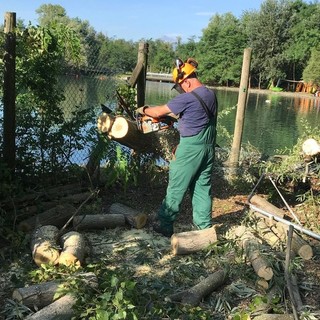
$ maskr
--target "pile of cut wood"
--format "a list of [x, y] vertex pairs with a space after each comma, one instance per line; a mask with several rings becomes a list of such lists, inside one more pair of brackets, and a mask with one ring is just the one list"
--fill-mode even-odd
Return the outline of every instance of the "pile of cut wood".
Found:
[[[84, 264], [86, 256], [90, 254], [90, 244], [82, 232], [114, 228], [131, 228], [140, 229], [145, 227], [148, 217], [146, 213], [119, 203], [112, 204], [107, 213], [82, 215], [80, 210], [68, 203], [59, 201], [56, 206], [23, 221], [18, 225], [22, 230], [30, 232], [31, 236], [30, 245], [34, 262], [39, 266], [44, 263], [59, 264], [67, 266], [73, 265], [80, 266]], [[254, 212], [257, 218], [255, 230], [239, 226], [229, 231], [228, 237], [234, 239], [242, 247], [247, 260], [258, 277], [257, 285], [267, 290], [274, 275], [273, 270], [265, 253], [266, 243], [271, 247], [275, 247], [279, 242], [286, 242], [288, 231], [288, 227], [262, 216], [258, 212]], [[76, 300], [72, 295], [67, 295], [57, 298], [57, 290], [64, 283], [52, 282], [16, 289], [13, 294], [14, 299], [26, 305], [41, 309], [27, 319], [53, 319], [58, 316], [62, 319], [69, 319], [73, 316], [72, 307]], [[185, 255], [204, 250], [226, 235], [219, 234], [219, 226], [215, 225], [208, 229], [176, 233], [170, 238], [172, 255]], [[192, 287], [170, 295], [165, 299], [169, 301], [196, 306], [206, 297], [223, 285], [228, 277], [228, 272], [222, 268], [209, 273], [206, 278], [196, 284]], [[298, 255], [304, 259], [311, 259], [313, 255], [312, 247], [295, 232], [292, 237], [292, 245], [289, 251], [294, 255]], [[286, 212], [274, 206], [264, 199], [258, 196], [252, 196], [251, 202], [263, 209], [276, 215], [284, 217]], [[302, 305], [295, 276], [290, 274], [291, 284], [294, 288], [296, 299], [294, 303], [297, 310], [301, 310]], [[99, 284], [94, 274], [85, 274], [80, 276], [91, 288]], [[78, 196], [84, 202], [90, 198], [93, 194], [84, 193], [82, 197]], [[66, 226], [72, 222], [72, 228], [67, 230]]]

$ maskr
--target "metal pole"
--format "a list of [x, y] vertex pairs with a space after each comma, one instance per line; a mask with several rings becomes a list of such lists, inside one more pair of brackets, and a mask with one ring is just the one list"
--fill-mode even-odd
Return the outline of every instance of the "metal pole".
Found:
[[259, 208], [252, 204], [249, 204], [250, 208], [254, 211], [256, 211], [268, 217], [276, 220], [280, 222], [290, 226], [290, 225], [294, 227], [293, 228], [300, 231], [305, 234], [310, 236], [318, 240], [320, 240], [320, 235], [313, 232], [302, 227], [302, 226], [291, 223], [291, 222], [279, 217], [267, 212], [266, 211]]

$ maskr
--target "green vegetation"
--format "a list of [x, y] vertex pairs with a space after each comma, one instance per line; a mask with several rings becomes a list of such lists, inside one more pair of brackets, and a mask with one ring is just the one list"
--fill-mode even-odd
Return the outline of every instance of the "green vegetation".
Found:
[[[106, 188], [114, 188], [117, 193], [125, 194], [131, 186], [138, 186], [141, 178], [147, 185], [153, 178], [156, 184], [167, 179], [166, 172], [159, 169], [149, 158], [143, 159], [132, 155], [110, 141], [97, 135], [95, 128], [96, 109], [86, 101], [73, 102], [71, 116], [65, 116], [62, 106], [65, 100], [63, 83], [58, 80], [61, 75], [107, 77], [105, 96], [112, 109], [116, 108], [116, 88], [131, 106], [135, 104], [135, 90], [120, 86], [115, 75], [132, 72], [136, 63], [137, 43], [108, 37], [95, 31], [87, 21], [69, 17], [62, 6], [47, 4], [38, 8], [39, 26], [25, 25], [20, 20], [17, 32], [17, 146], [17, 167], [15, 180], [0, 159], [0, 228], [1, 240], [10, 241], [10, 253], [0, 253], [5, 263], [3, 267], [13, 268], [9, 262], [21, 259], [21, 250], [26, 249], [28, 240], [16, 228], [20, 218], [16, 213], [14, 200], [31, 190], [37, 192], [39, 186], [43, 187], [85, 180], [88, 168], [72, 164], [71, 158], [75, 151], [90, 147], [93, 160], [108, 159], [103, 172], [107, 178]], [[254, 282], [243, 259], [242, 251], [237, 249], [233, 242], [225, 240], [217, 243], [206, 252], [171, 262], [175, 272], [169, 270], [163, 278], [151, 272], [145, 277], [135, 277], [134, 270], [127, 265], [127, 257], [132, 258], [137, 265], [156, 263], [162, 271], [160, 262], [163, 252], [142, 243], [135, 256], [130, 252], [123, 252], [86, 265], [85, 271], [94, 271], [100, 279], [98, 291], [90, 292], [75, 281], [67, 289], [77, 296], [76, 310], [78, 319], [159, 319], [165, 317], [184, 320], [184, 315], [188, 314], [188, 319], [226, 319], [246, 319], [263, 304], [267, 302], [270, 309], [283, 312], [285, 305], [283, 296], [268, 297], [249, 290]], [[156, 39], [145, 39], [149, 44], [149, 67], [151, 71], [170, 72], [174, 58], [192, 56], [200, 62], [199, 75], [205, 83], [215, 85], [238, 86], [240, 79], [243, 49], [249, 46], [253, 48], [251, 86], [265, 88], [271, 84], [275, 86], [279, 78], [298, 80], [303, 79], [319, 86], [320, 14], [320, 4], [301, 1], [284, 1], [266, 0], [259, 11], [247, 11], [238, 19], [229, 13], [213, 16], [199, 41], [193, 38], [183, 44], [179, 38], [172, 43]], [[289, 188], [297, 190], [299, 182], [307, 180], [300, 153], [301, 145], [305, 137], [313, 137], [319, 141], [319, 128], [311, 129], [304, 123], [305, 136], [300, 138], [297, 145], [291, 150], [285, 150], [286, 156], [280, 161], [261, 161], [260, 155], [249, 146], [245, 146], [240, 169], [242, 173], [232, 188], [240, 193], [248, 191], [263, 172], [272, 174], [284, 192]], [[194, 308], [173, 304], [163, 299], [175, 283], [187, 288], [194, 274], [205, 275], [204, 271], [225, 265], [226, 260], [232, 265], [234, 281], [238, 275], [245, 282], [228, 288], [199, 307]], [[301, 201], [301, 211], [305, 212], [307, 227], [319, 233], [319, 187], [320, 169], [318, 161], [313, 162], [311, 178], [295, 194], [292, 202]], [[44, 266], [36, 271], [27, 270], [31, 264], [21, 260], [24, 270], [12, 276], [16, 284], [40, 282], [69, 276], [77, 270]], [[30, 310], [9, 300], [4, 310], [7, 319], [22, 319]], [[232, 138], [225, 128], [219, 128], [219, 132], [229, 144]], [[84, 209], [89, 213], [96, 213], [99, 207], [96, 203]], [[233, 304], [239, 297], [249, 299], [244, 306]], [[223, 181], [223, 161], [226, 157], [221, 160], [218, 175]], [[280, 270], [278, 258], [272, 256], [272, 263]], [[2, 81], [3, 65], [0, 61], [0, 76]], [[229, 113], [229, 109], [220, 113], [219, 118]], [[8, 204], [12, 205], [10, 214], [5, 210]], [[4, 39], [3, 34], [0, 40], [2, 48]], [[272, 192], [266, 188], [266, 192], [273, 196]], [[231, 253], [235, 259], [230, 261]]]

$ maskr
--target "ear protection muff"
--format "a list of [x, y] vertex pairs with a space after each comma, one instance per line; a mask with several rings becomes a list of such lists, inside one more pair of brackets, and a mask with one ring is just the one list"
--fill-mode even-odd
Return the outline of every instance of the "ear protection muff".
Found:
[[184, 78], [185, 72], [180, 69], [184, 66], [184, 62], [179, 58], [176, 59], [176, 63], [177, 73], [176, 82], [180, 82], [178, 81]]

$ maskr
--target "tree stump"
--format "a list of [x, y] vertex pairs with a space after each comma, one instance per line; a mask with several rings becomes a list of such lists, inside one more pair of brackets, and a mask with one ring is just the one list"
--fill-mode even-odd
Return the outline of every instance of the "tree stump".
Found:
[[68, 204], [62, 204], [41, 213], [35, 216], [33, 216], [23, 221], [18, 225], [18, 229], [25, 232], [29, 232], [35, 228], [39, 225], [53, 225], [59, 228], [61, 228], [66, 222], [72, 216], [75, 211], [75, 209], [72, 205]]
[[85, 239], [83, 235], [75, 231], [71, 231], [63, 235], [61, 239], [63, 249], [60, 255], [59, 260], [59, 264], [67, 266], [73, 265], [80, 266], [83, 264], [85, 256], [87, 252], [87, 245]]
[[75, 216], [73, 220], [73, 226], [75, 230], [80, 230], [99, 229], [110, 228], [123, 227], [126, 225], [125, 216], [122, 214], [97, 214], [95, 215], [83, 215]]
[[200, 282], [191, 288], [178, 293], [172, 294], [165, 299], [172, 302], [180, 302], [183, 304], [187, 304], [193, 306], [198, 306], [202, 299], [206, 297], [210, 294], [216, 289], [220, 287], [225, 281], [227, 273], [221, 269], [210, 275]]
[[147, 216], [146, 214], [142, 212], [122, 204], [118, 203], [115, 203], [111, 205], [109, 210], [111, 214], [120, 214], [124, 215], [126, 221], [133, 227], [137, 229], [140, 229], [144, 227], [147, 221]]
[[58, 246], [59, 229], [55, 226], [51, 225], [48, 225], [37, 228], [31, 236], [31, 241], [30, 246], [32, 251], [32, 255], [33, 259], [38, 266], [42, 266], [40, 265], [50, 263], [54, 265], [58, 264], [59, 254], [59, 244]]
[[217, 235], [215, 227], [213, 227], [206, 229], [194, 231], [189, 231], [180, 233], [176, 233], [172, 235], [171, 240], [171, 245], [173, 252], [173, 254], [177, 255], [188, 254], [199, 251], [207, 247], [211, 244], [217, 241]]

